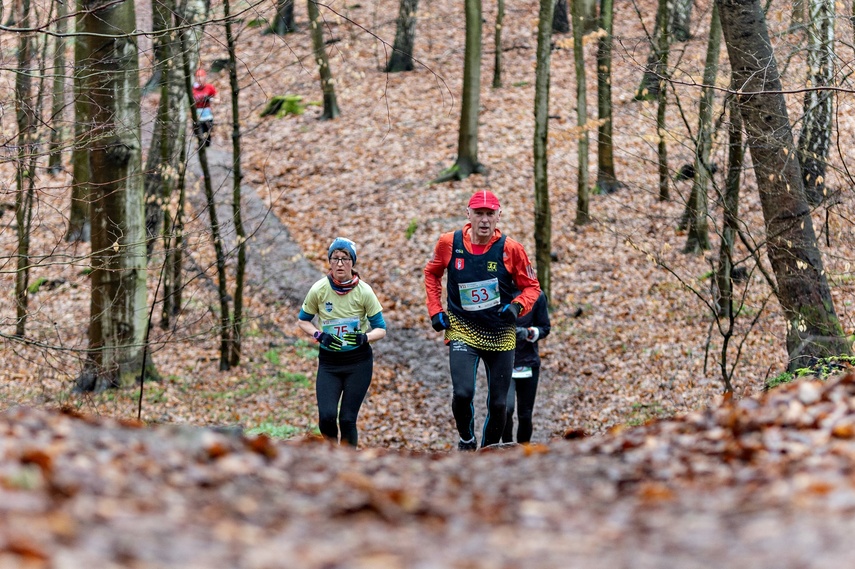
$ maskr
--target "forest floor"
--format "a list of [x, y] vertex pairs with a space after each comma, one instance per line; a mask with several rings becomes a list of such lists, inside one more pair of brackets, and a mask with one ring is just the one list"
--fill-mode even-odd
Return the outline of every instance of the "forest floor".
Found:
[[[503, 34], [503, 88], [491, 89], [493, 6], [486, 6], [479, 153], [487, 172], [457, 183], [428, 184], [455, 160], [463, 53], [462, 12], [449, 0], [433, 0], [419, 14], [416, 71], [393, 76], [380, 73], [394, 30], [395, 1], [382, 0], [328, 9], [325, 24], [342, 117], [318, 122], [319, 107], [309, 104], [303, 114], [278, 119], [258, 116], [271, 95], [298, 94], [308, 103], [321, 99], [302, 6], [297, 8], [298, 32], [280, 39], [247, 24], [239, 36], [245, 208], [252, 230], [243, 361], [230, 371], [218, 371], [216, 275], [199, 180], [189, 190], [185, 305], [179, 319], [163, 330], [155, 310], [151, 352], [162, 379], [138, 389], [79, 395], [72, 390], [85, 347], [89, 305], [85, 246], [62, 241], [69, 194], [67, 176], [43, 177], [33, 248], [42, 256], [30, 282], [45, 279], [31, 296], [30, 344], [6, 340], [0, 370], [0, 510], [0, 566], [78, 567], [88, 563], [103, 567], [568, 567], [832, 567], [852, 557], [853, 399], [852, 379], [797, 385], [762, 395], [763, 382], [786, 368], [785, 325], [751, 255], [742, 246], [738, 254], [750, 277], [737, 289], [744, 306], [725, 356], [736, 392], [724, 403], [721, 367], [723, 339], [711, 316], [709, 272], [718, 253], [719, 202], [712, 198], [712, 250], [705, 255], [682, 255], [685, 233], [676, 229], [691, 182], [673, 182], [670, 202], [657, 199], [655, 105], [632, 100], [648, 50], [639, 19], [624, 5], [616, 23], [614, 78], [616, 169], [625, 187], [615, 194], [591, 196], [591, 224], [575, 226], [578, 133], [572, 51], [561, 36], [552, 63], [549, 179], [553, 234], [552, 335], [542, 342], [543, 374], [535, 412], [534, 444], [458, 456], [451, 412], [446, 353], [425, 312], [422, 270], [440, 233], [463, 226], [466, 200], [478, 188], [495, 191], [504, 205], [500, 227], [533, 253], [532, 100], [537, 7], [534, 1], [508, 7]], [[327, 244], [341, 234], [359, 244], [358, 271], [379, 295], [390, 334], [376, 345], [375, 379], [359, 418], [360, 451], [330, 447], [318, 441], [313, 383], [317, 350], [294, 326], [301, 296], [325, 270]], [[672, 169], [689, 162], [710, 5], [697, 3], [693, 39], [675, 46], [675, 79], [667, 136]], [[814, 216], [839, 317], [852, 335], [852, 199], [845, 194], [843, 202]], [[220, 92], [211, 159], [219, 207], [231, 208], [228, 76], [208, 74]], [[745, 174], [740, 212], [756, 243], [762, 243], [762, 217], [752, 175]], [[11, 215], [2, 218], [3, 284], [14, 291], [15, 225]], [[786, 81], [797, 81], [799, 35], [774, 35]], [[208, 26], [204, 51], [205, 67], [226, 56], [221, 30]], [[587, 43], [589, 117], [596, 117], [594, 43]], [[852, 158], [841, 148], [826, 181], [833, 187], [847, 186], [839, 165]], [[149, 302], [155, 301], [161, 252], [150, 265]], [[843, 134], [855, 131], [843, 99], [837, 125]], [[3, 307], [4, 335], [13, 331], [14, 305]], [[641, 3], [644, 24], [652, 30], [653, 1]], [[244, 23], [272, 16], [256, 10], [244, 13]], [[475, 404], [479, 422], [484, 418], [483, 384]], [[786, 16], [770, 11], [772, 28], [785, 26]], [[725, 164], [721, 135], [715, 145], [716, 161]], [[158, 101], [148, 96], [143, 109], [149, 115]], [[796, 117], [802, 98], [787, 98]], [[726, 51], [719, 85], [726, 85]]]

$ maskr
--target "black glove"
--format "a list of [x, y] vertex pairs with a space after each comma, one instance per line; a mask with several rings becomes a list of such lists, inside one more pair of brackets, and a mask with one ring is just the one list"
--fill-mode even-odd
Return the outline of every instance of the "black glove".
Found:
[[340, 351], [342, 347], [342, 339], [337, 336], [324, 332], [317, 331], [314, 335], [315, 339], [323, 346], [333, 351]]
[[516, 339], [517, 345], [527, 340], [529, 332], [527, 328], [521, 327], [516, 327]]
[[441, 311], [433, 316], [431, 319], [431, 324], [434, 330], [438, 332], [445, 330], [450, 328], [450, 322], [446, 313]]
[[342, 339], [349, 344], [360, 346], [364, 344], [368, 343], [367, 334], [363, 333], [357, 329], [357, 330], [343, 334]]
[[503, 306], [499, 314], [502, 320], [510, 324], [515, 324], [518, 317], [521, 309], [521, 304], [514, 302], [508, 304]]

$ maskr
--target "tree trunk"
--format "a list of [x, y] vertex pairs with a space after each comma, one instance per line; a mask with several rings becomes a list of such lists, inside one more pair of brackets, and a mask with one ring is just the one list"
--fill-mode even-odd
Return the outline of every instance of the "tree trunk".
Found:
[[600, 192], [606, 194], [612, 193], [624, 186], [616, 177], [614, 160], [611, 79], [613, 28], [613, 0], [601, 0], [600, 9], [600, 26], [605, 31], [598, 41], [597, 60], [597, 93], [599, 126], [598, 127], [598, 158], [597, 187]]
[[723, 34], [733, 70], [733, 83], [738, 89], [738, 103], [744, 123], [760, 196], [766, 229], [768, 255], [777, 280], [778, 297], [787, 325], [786, 345], [789, 356], [789, 369], [795, 369], [808, 364], [815, 358], [852, 353], [836, 315], [802, 183], [802, 178], [779, 76], [762, 9], [758, 0], [717, 0], [722, 23]]
[[277, 0], [276, 5], [277, 9], [272, 31], [276, 34], [281, 36], [296, 31], [296, 27], [294, 19], [294, 0]]
[[[213, 185], [207, 155], [207, 146], [199, 143], [198, 148], [199, 160], [203, 175], [203, 183], [211, 230], [211, 238], [215, 252], [220, 320], [219, 330], [220, 336], [220, 346], [219, 371], [225, 371], [230, 369], [229, 359], [231, 323], [229, 301], [227, 289], [226, 261], [214, 197]], [[189, 112], [193, 125], [193, 131], [198, 133], [198, 115], [195, 111], [192, 83], [192, 74], [187, 47], [184, 34], [181, 34], [181, 48], [185, 95], [192, 112]]]
[[497, 13], [495, 27], [495, 43], [494, 70], [492, 85], [493, 89], [501, 88], [502, 84], [502, 31], [505, 11], [504, 0], [497, 0]]
[[670, 199], [670, 174], [668, 166], [666, 135], [668, 131], [666, 119], [667, 97], [666, 80], [670, 41], [668, 21], [668, 0], [659, 0], [656, 22], [659, 33], [657, 40], [655, 53], [656, 57], [656, 76], [657, 84], [655, 92], [658, 99], [657, 120], [658, 151], [659, 189], [659, 201], [666, 201]]
[[88, 35], [88, 53], [83, 65], [90, 70], [86, 87], [91, 98], [90, 113], [91, 134], [89, 160], [90, 179], [93, 190], [91, 211], [92, 223], [92, 250], [91, 295], [88, 360], [84, 372], [78, 379], [78, 389], [99, 391], [109, 387], [129, 385], [140, 375], [147, 318], [143, 189], [140, 167], [140, 94], [137, 46], [132, 35], [136, 30], [134, 0], [118, 0], [106, 6], [100, 1], [84, 0], [81, 32]]
[[570, 21], [568, 5], [568, 0], [554, 0], [554, 10], [552, 26], [552, 31], [556, 33], [568, 33], [570, 30]]
[[684, 42], [691, 38], [691, 32], [690, 28], [691, 22], [691, 14], [693, 6], [693, 0], [673, 0], [673, 9], [671, 10], [670, 27], [670, 33], [671, 41], [676, 42]]
[[[74, 103], [74, 142], [72, 148], [72, 182], [69, 218], [65, 240], [71, 242], [89, 242], [91, 234], [91, 227], [89, 211], [90, 195], [89, 166], [88, 152], [90, 131], [88, 121], [91, 120], [89, 109], [89, 94], [86, 90], [85, 79], [88, 74], [86, 59], [90, 50], [87, 36], [76, 36], [74, 44], [75, 59], [73, 81]], [[85, 0], [77, 0], [77, 14], [75, 18], [75, 32], [82, 30], [83, 6]]]
[[589, 138], [587, 127], [587, 97], [586, 72], [584, 62], [583, 28], [585, 15], [584, 10], [585, 4], [579, 0], [575, 0], [572, 5], [575, 73], [576, 77], [576, 93], [577, 125], [579, 132], [577, 151], [578, 162], [577, 185], [577, 206], [575, 224], [582, 225], [590, 222], [589, 205], [590, 198], [588, 184], [588, 160]]
[[241, 185], [243, 177], [241, 162], [242, 158], [239, 103], [240, 90], [237, 75], [238, 62], [236, 52], [235, 40], [230, 17], [230, 0], [224, 0], [225, 29], [229, 59], [229, 75], [231, 95], [232, 127], [232, 140], [233, 222], [235, 227], [237, 248], [237, 262], [235, 278], [234, 309], [234, 316], [232, 320], [231, 339], [231, 347], [229, 361], [230, 366], [237, 366], [240, 360], [242, 345], [243, 307], [244, 284], [246, 269], [246, 234], [242, 220], [241, 197]]
[[[186, 128], [189, 105], [184, 92], [184, 80], [182, 67], [174, 63], [179, 53], [180, 41], [170, 29], [176, 8], [173, 0], [154, 0], [152, 4], [155, 63], [158, 70], [154, 74], [160, 77], [160, 97], [158, 110], [146, 162], [144, 186], [146, 206], [147, 255], [151, 257], [156, 241], [164, 238], [164, 231], [171, 231], [171, 214], [169, 208], [179, 166], [178, 158], [187, 136]], [[191, 2], [181, 2], [181, 18], [199, 34], [208, 15], [203, 1], [195, 0]], [[191, 67], [195, 68], [199, 58], [199, 43], [190, 41], [190, 53]]]
[[809, 90], [805, 93], [804, 104], [804, 120], [799, 143], [799, 158], [801, 163], [806, 195], [809, 203], [815, 205], [821, 204], [827, 194], [825, 179], [827, 161], [831, 140], [833, 109], [833, 92], [822, 88], [832, 86], [833, 81], [835, 56], [834, 47], [834, 0], [809, 0], [810, 17], [807, 24], [808, 38], [807, 54]]
[[325, 48], [323, 33], [322, 22], [316, 0], [307, 0], [314, 54], [319, 70], [323, 94], [323, 112], [320, 120], [331, 120], [340, 116], [340, 110], [337, 104], [334, 82]]
[[712, 121], [714, 97], [714, 88], [718, 74], [719, 57], [721, 42], [721, 23], [717, 8], [713, 6], [703, 78], [703, 84], [699, 106], [698, 133], [695, 150], [694, 167], [695, 175], [692, 181], [692, 188], [687, 210], [688, 215], [687, 236], [684, 252], [694, 254], [710, 249], [708, 218], [708, 187], [711, 175], [710, 161], [712, 142]]
[[[30, 31], [20, 31], [18, 35], [17, 72], [15, 76], [15, 104], [17, 128], [16, 184], [15, 201], [17, 244], [17, 258], [15, 296], [16, 302], [16, 336], [23, 337], [25, 333], [28, 311], [28, 291], [30, 271], [30, 225], [34, 195], [34, 184], [35, 174], [33, 170], [36, 147], [35, 133], [36, 129], [36, 102], [33, 93], [32, 78], [37, 74], [33, 68], [35, 57], [34, 37]], [[16, 18], [20, 27], [26, 29], [31, 28], [31, 9], [30, 0], [23, 0]]]
[[534, 107], [535, 123], [533, 147], [535, 191], [535, 232], [535, 257], [538, 280], [547, 298], [551, 298], [551, 213], [549, 199], [548, 172], [548, 130], [551, 42], [554, 0], [540, 0], [535, 79], [535, 96]]
[[67, 2], [55, 2], [57, 11], [55, 29], [57, 35], [54, 39], [52, 96], [52, 102], [50, 123], [52, 127], [50, 139], [50, 152], [48, 162], [48, 170], [52, 175], [62, 171], [62, 146], [64, 142], [64, 135], [65, 123], [64, 119], [65, 99], [65, 41], [64, 36], [67, 32]]
[[481, 0], [465, 0], [466, 37], [465, 42], [463, 85], [461, 101], [461, 114], [458, 141], [458, 149], [456, 162], [452, 167], [444, 171], [432, 183], [440, 183], [453, 180], [462, 180], [475, 173], [483, 173], [483, 166], [478, 160], [478, 125], [480, 101], [481, 34], [482, 28], [482, 13]]
[[740, 182], [742, 172], [744, 151], [742, 141], [742, 121], [735, 97], [731, 97], [728, 104], [730, 120], [728, 143], [728, 163], [723, 200], [723, 226], [716, 277], [717, 302], [719, 318], [729, 319], [734, 315], [732, 275], [733, 266], [733, 250], [738, 229], [739, 217], [738, 208], [739, 204]]
[[[658, 0], [656, 18], [653, 33], [648, 36], [650, 43], [651, 50], [641, 82], [635, 96], [635, 100], [659, 100], [659, 89], [663, 86], [663, 79], [666, 67], [670, 40], [670, 25], [668, 25], [670, 15], [673, 11], [673, 5], [671, 0]], [[666, 38], [664, 45], [662, 39]]]
[[399, 11], [396, 27], [396, 33], [392, 52], [386, 68], [386, 72], [400, 72], [413, 70], [414, 66], [413, 58], [415, 34], [417, 17], [418, 0], [400, 0]]

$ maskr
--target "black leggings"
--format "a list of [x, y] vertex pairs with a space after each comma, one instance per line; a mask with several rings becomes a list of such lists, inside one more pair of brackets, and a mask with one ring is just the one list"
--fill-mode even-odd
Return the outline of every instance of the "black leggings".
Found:
[[341, 443], [356, 447], [358, 440], [357, 427], [356, 427], [359, 410], [370, 385], [373, 372], [373, 356], [369, 354], [368, 358], [355, 363], [341, 364], [332, 364], [328, 362], [319, 362], [316, 384], [316, 390], [319, 414], [319, 430], [324, 437], [334, 442], [338, 442], [339, 426], [341, 431]]
[[517, 414], [518, 418], [517, 443], [530, 443], [533, 429], [532, 424], [532, 417], [539, 377], [540, 367], [532, 367], [532, 377], [512, 379], [508, 392], [506, 418], [504, 432], [502, 438], [503, 442], [513, 442], [513, 418], [515, 403], [515, 393], [518, 400]]
[[514, 358], [514, 350], [500, 351], [488, 351], [474, 348], [460, 341], [452, 341], [449, 345], [449, 361], [453, 389], [452, 408], [460, 440], [468, 441], [474, 439], [474, 400], [477, 372], [479, 361], [484, 361], [488, 384], [487, 411], [484, 424], [481, 443], [482, 447], [501, 442], [505, 420], [507, 395], [512, 373]]

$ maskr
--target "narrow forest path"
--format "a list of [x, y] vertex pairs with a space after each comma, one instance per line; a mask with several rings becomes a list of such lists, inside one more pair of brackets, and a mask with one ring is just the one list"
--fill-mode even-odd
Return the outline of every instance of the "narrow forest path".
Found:
[[[305, 255], [298, 243], [293, 240], [289, 231], [254, 189], [244, 184], [241, 189], [243, 221], [249, 244], [247, 256], [247, 289], [272, 303], [282, 303], [283, 310], [292, 310], [295, 318], [307, 290], [324, 274]], [[390, 332], [385, 339], [375, 344], [375, 376], [391, 376], [394, 382], [404, 381], [419, 393], [399, 394], [419, 402], [426, 421], [452, 436], [453, 424], [448, 402], [450, 395], [447, 353], [438, 334], [394, 320], [388, 322]], [[232, 219], [232, 155], [230, 149], [224, 149], [221, 139], [206, 151], [222, 237], [232, 265], [235, 257], [235, 229]], [[194, 182], [189, 185], [188, 200], [193, 211], [189, 216], [201, 216], [208, 223], [201, 165], [197, 154], [191, 161]], [[402, 438], [408, 440], [414, 439], [414, 433], [403, 433]], [[378, 397], [376, 384], [370, 397]], [[371, 406], [370, 398], [364, 407]]]

